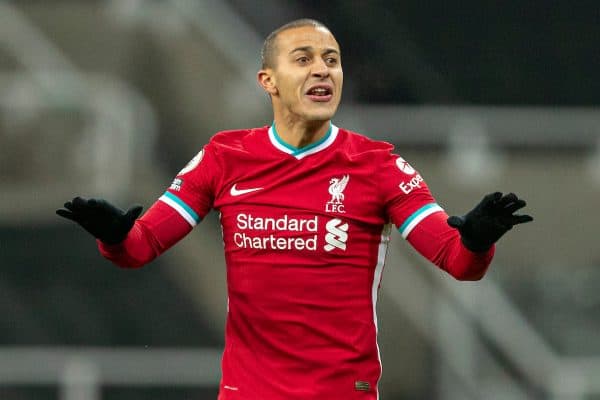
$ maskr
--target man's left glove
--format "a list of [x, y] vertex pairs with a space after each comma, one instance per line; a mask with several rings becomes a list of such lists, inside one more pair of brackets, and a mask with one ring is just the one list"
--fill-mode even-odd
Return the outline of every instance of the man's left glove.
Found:
[[447, 223], [451, 226], [457, 229], [460, 233], [463, 244], [470, 250], [474, 252], [485, 252], [503, 235], [515, 225], [528, 222], [533, 221], [532, 217], [528, 215], [519, 215], [513, 214], [518, 210], [524, 207], [526, 204], [525, 200], [519, 199], [513, 192], [505, 195], [499, 192], [495, 192], [485, 196], [479, 204], [472, 210], [463, 216], [452, 216], [447, 219]]
[[80, 225], [87, 231], [95, 237], [107, 244], [116, 244], [123, 241], [133, 226], [137, 217], [141, 214], [143, 207], [139, 205], [132, 206], [126, 212], [116, 207], [107, 201], [102, 199], [86, 199], [76, 196], [73, 200], [65, 203], [63, 208], [56, 210], [56, 213], [60, 216], [72, 220]]

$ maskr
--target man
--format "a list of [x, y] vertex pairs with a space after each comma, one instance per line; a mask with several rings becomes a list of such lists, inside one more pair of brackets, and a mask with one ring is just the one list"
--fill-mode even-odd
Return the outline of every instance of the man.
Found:
[[271, 98], [275, 121], [271, 126], [217, 133], [177, 176], [171, 186], [139, 220], [140, 206], [123, 212], [102, 199], [75, 198], [57, 213], [76, 222], [98, 238], [99, 251], [106, 257], [122, 267], [141, 267], [181, 239], [213, 208], [220, 212], [227, 268], [228, 310], [219, 400], [376, 399], [381, 368], [377, 339], [376, 301], [392, 222], [418, 252], [459, 280], [481, 279], [493, 257], [495, 242], [514, 225], [533, 220], [530, 216], [513, 214], [526, 203], [513, 194], [492, 193], [463, 217], [449, 217], [433, 198], [420, 174], [386, 144], [334, 126], [331, 121], [340, 102], [343, 80], [340, 47], [327, 27], [314, 20], [298, 20], [277, 29], [265, 41], [258, 81]]

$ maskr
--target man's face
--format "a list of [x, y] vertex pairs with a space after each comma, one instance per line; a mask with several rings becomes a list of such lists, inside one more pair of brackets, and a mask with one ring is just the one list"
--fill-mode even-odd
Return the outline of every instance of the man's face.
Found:
[[276, 41], [274, 67], [268, 69], [273, 85], [273, 91], [268, 91], [271, 95], [275, 112], [279, 112], [282, 117], [290, 119], [298, 119], [306, 121], [326, 121], [331, 119], [335, 113], [341, 99], [343, 76], [339, 45], [331, 33], [327, 29], [308, 26], [283, 31], [277, 36]]

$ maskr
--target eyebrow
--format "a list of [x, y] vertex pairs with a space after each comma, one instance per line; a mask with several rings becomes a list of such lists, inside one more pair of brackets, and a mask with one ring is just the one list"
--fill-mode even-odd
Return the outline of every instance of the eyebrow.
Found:
[[[309, 52], [313, 51], [315, 49], [311, 46], [301, 46], [303, 47], [298, 47], [292, 50], [291, 50], [289, 54], [300, 51]], [[327, 48], [323, 53], [323, 55], [325, 55], [333, 53], [339, 54], [339, 51], [333, 48]]]

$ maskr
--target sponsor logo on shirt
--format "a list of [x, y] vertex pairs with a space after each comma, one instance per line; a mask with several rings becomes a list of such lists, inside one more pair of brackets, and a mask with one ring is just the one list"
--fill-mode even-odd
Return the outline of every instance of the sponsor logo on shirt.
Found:
[[260, 187], [258, 188], [254, 188], [238, 189], [235, 183], [231, 188], [230, 191], [230, 195], [235, 197], [236, 196], [240, 196], [249, 193], [261, 190], [264, 188]]
[[327, 233], [325, 237], [326, 244], [324, 247], [325, 250], [329, 252], [337, 248], [342, 250], [346, 250], [346, 245], [348, 238], [348, 224], [337, 218], [335, 218], [327, 222], [326, 227]]
[[[236, 226], [238, 231], [233, 234], [233, 242], [239, 248], [273, 250], [294, 250], [317, 251], [318, 239], [319, 216], [307, 217], [291, 217], [286, 214], [280, 217], [261, 217], [246, 213], [239, 213], [236, 218]], [[345, 251], [347, 245], [349, 224], [338, 218], [333, 218], [326, 223], [323, 249], [328, 252], [338, 249]]]
[[421, 188], [421, 184], [424, 181], [420, 174], [418, 174], [408, 181], [404, 181], [399, 184], [400, 189], [406, 194], [408, 194], [417, 188]]
[[328, 191], [332, 198], [327, 202], [325, 207], [325, 211], [330, 212], [345, 213], [345, 208], [343, 203], [344, 199], [344, 191], [349, 181], [349, 175], [345, 175], [341, 178], [331, 178], [329, 187]]
[[[236, 224], [239, 232], [234, 233], [233, 240], [236, 246], [242, 248], [280, 250], [309, 250], [313, 251], [317, 249], [317, 241], [318, 217], [306, 218], [298, 218], [290, 217], [286, 214], [279, 218], [267, 217], [259, 217], [244, 213], [239, 213], [236, 218]], [[289, 232], [295, 232], [299, 235], [290, 235]], [[270, 232], [265, 236], [264, 231]], [[285, 233], [279, 236], [279, 232]]]
[[413, 176], [410, 180], [406, 180], [400, 183], [399, 188], [406, 194], [410, 194], [415, 188], [420, 188], [423, 181], [423, 179], [420, 174], [416, 173], [416, 170], [405, 160], [401, 157], [396, 158], [396, 165], [404, 174]]

